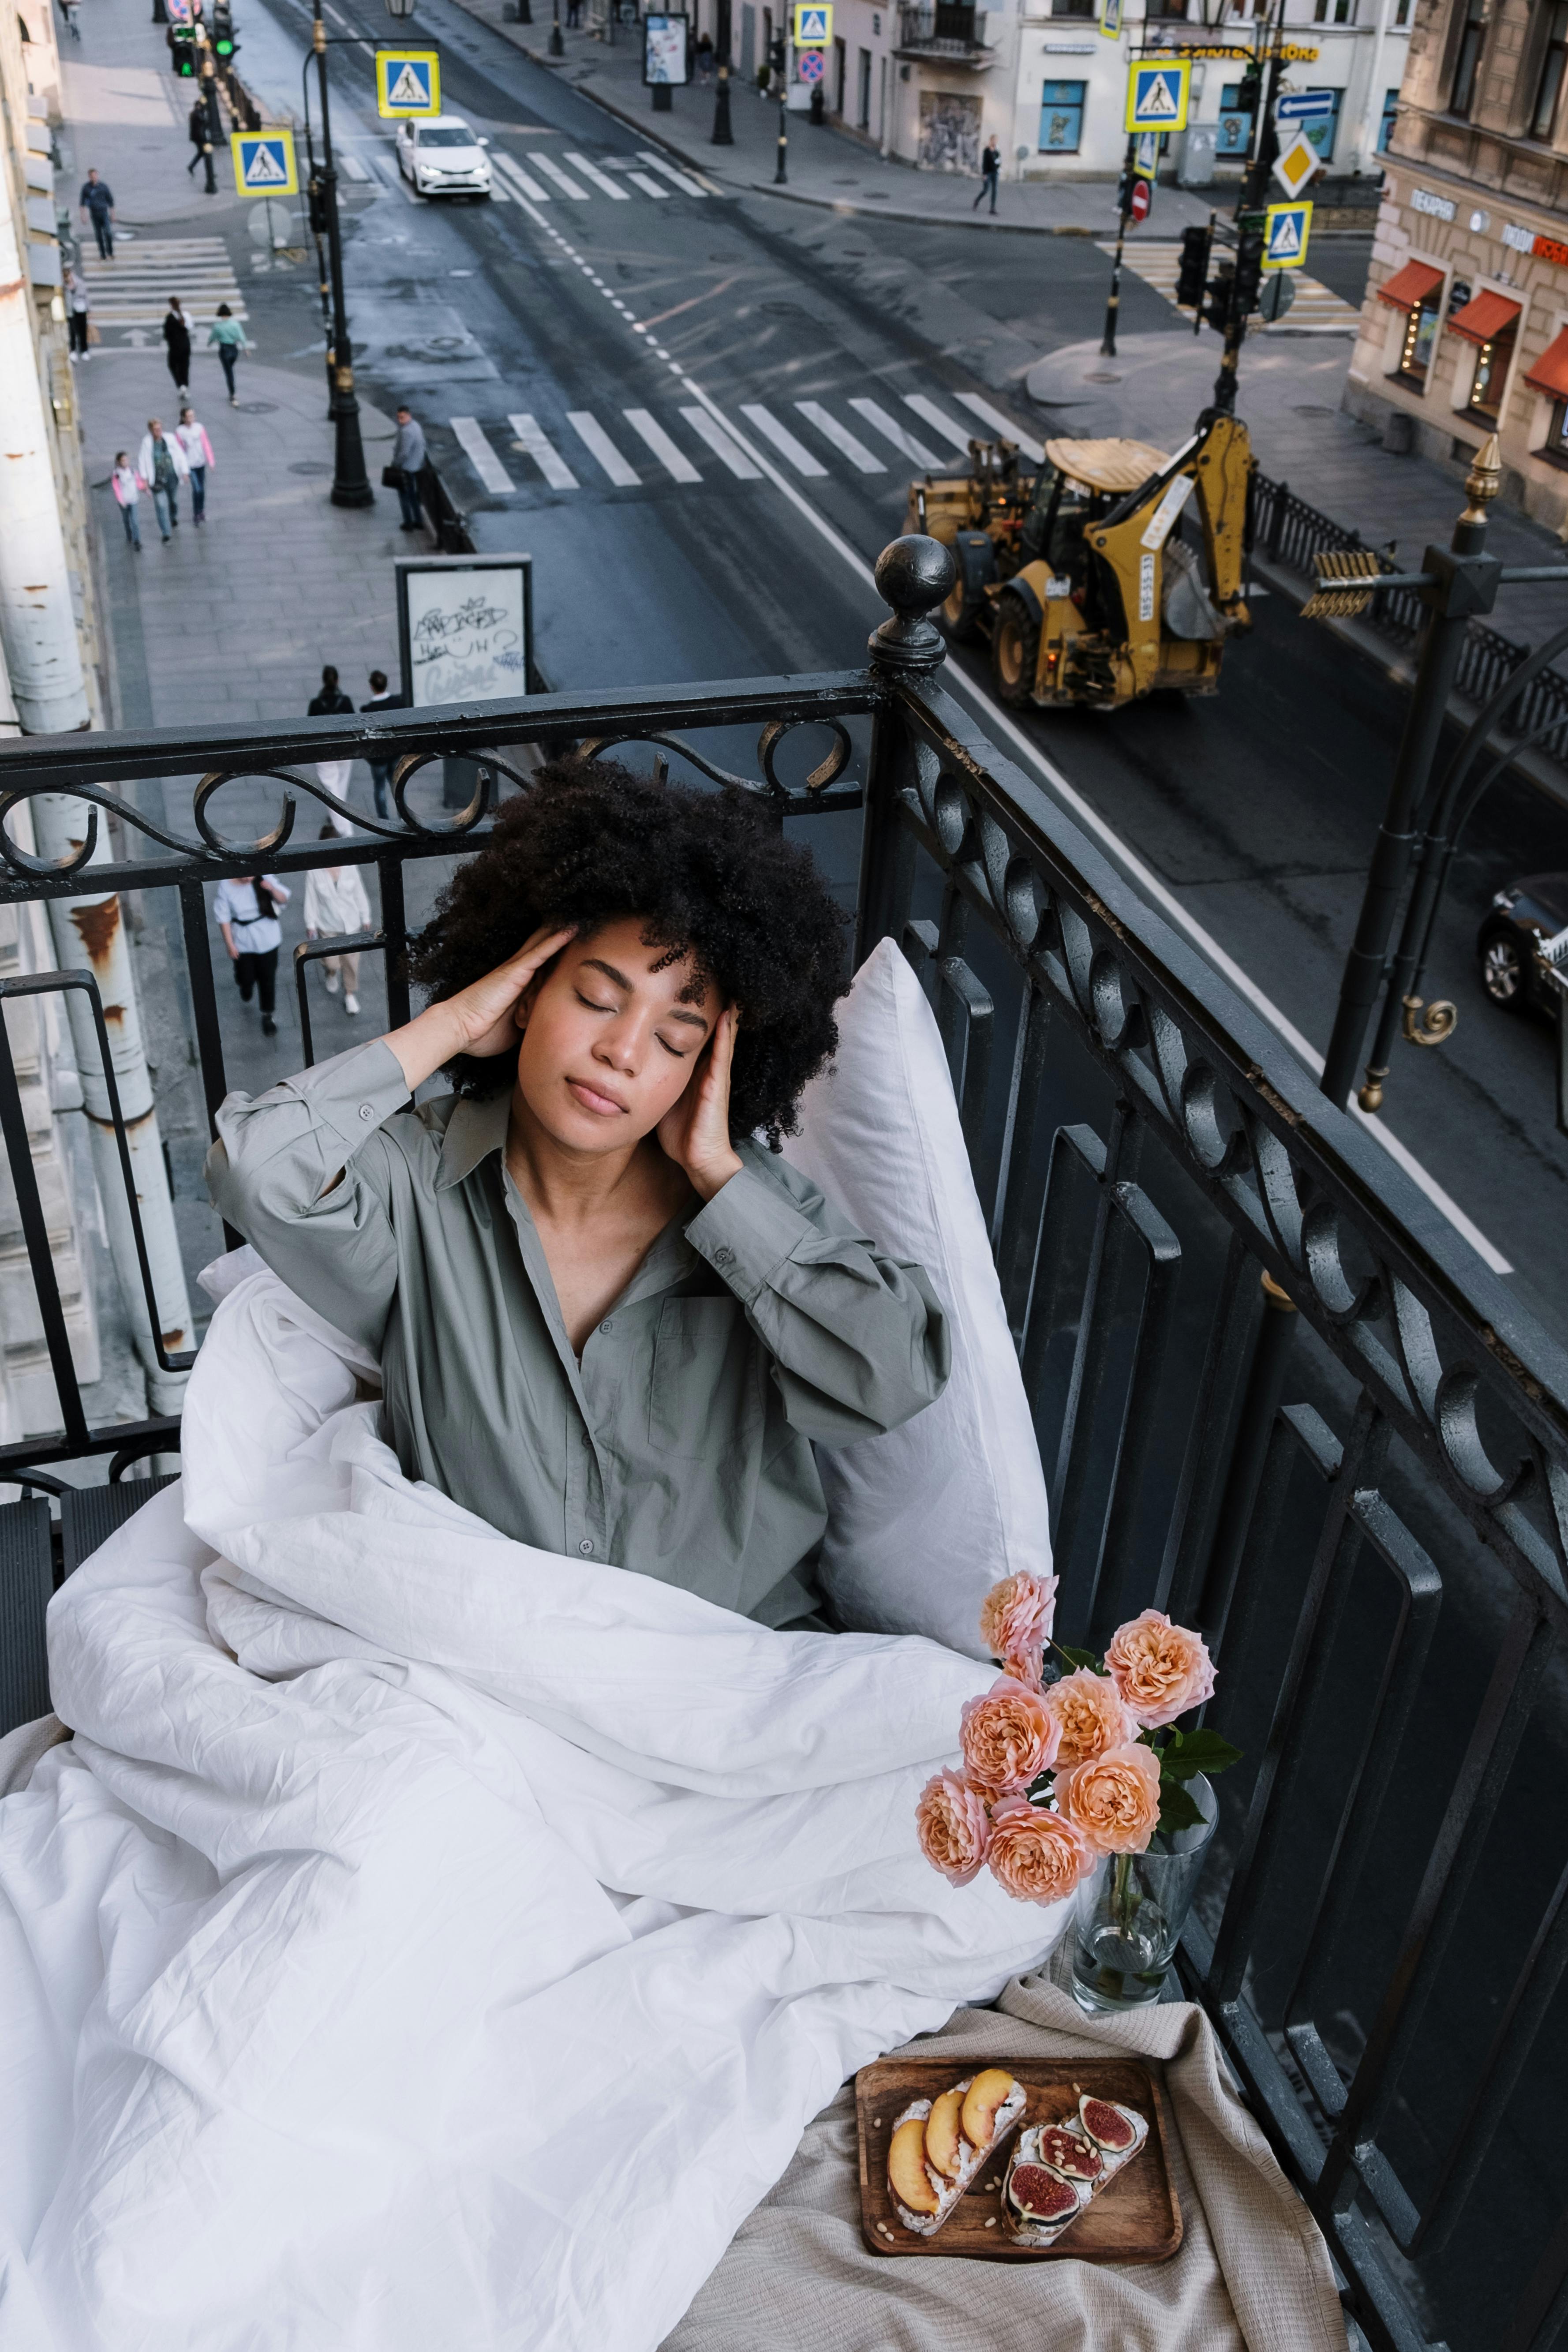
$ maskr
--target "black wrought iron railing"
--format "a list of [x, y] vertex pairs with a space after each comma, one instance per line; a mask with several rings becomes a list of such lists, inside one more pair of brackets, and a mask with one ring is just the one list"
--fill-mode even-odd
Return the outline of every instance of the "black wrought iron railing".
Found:
[[[1547, 2352], [1568, 2313], [1563, 1974], [1568, 1957], [1568, 1359], [1257, 1016], [942, 688], [942, 642], [923, 617], [946, 590], [948, 561], [927, 541], [900, 541], [878, 576], [897, 614], [873, 638], [869, 666], [839, 674], [180, 733], [41, 740], [0, 749], [0, 824], [31, 794], [69, 793], [109, 811], [148, 852], [91, 869], [95, 887], [178, 894], [189, 955], [193, 1040], [209, 1109], [226, 1086], [203, 892], [217, 877], [359, 860], [377, 884], [390, 1018], [406, 1013], [407, 893], [484, 837], [491, 789], [528, 789], [528, 747], [568, 739], [710, 777], [737, 769], [782, 824], [800, 828], [856, 908], [856, 954], [891, 936], [913, 960], [937, 1009], [1049, 1486], [1064, 1641], [1092, 1643], [1146, 1604], [1203, 1627], [1218, 1662], [1224, 1728], [1247, 1759], [1221, 1783], [1221, 1830], [1180, 1960], [1277, 2152], [1325, 2233], [1358, 2326], [1379, 2352]], [[216, 830], [224, 795], [321, 794], [304, 762], [358, 755], [398, 761], [398, 816], [350, 840], [296, 845], [289, 816], [247, 841]], [[0, 1476], [76, 1454], [179, 1443], [176, 1424], [82, 1426], [62, 1348], [60, 1433], [0, 1451]], [[475, 802], [444, 830], [420, 780], [444, 754], [489, 763]], [[31, 867], [8, 852], [0, 905], [81, 888], [77, 874]], [[33, 1283], [58, 1305], [46, 1237], [27, 1230]], [[0, 1118], [24, 1205], [30, 1170], [16, 1119]], [[139, 794], [153, 778], [186, 822], [153, 821]]]

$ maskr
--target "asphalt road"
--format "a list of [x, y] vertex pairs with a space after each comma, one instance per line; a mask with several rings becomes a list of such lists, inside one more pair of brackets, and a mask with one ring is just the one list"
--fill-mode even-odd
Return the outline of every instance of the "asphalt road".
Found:
[[[443, 48], [445, 102], [491, 138], [506, 202], [417, 202], [397, 180], [388, 127], [374, 119], [369, 45], [333, 49], [334, 125], [344, 152], [372, 177], [349, 188], [348, 268], [358, 368], [377, 400], [411, 399], [481, 547], [526, 546], [535, 558], [539, 659], [559, 688], [756, 675], [854, 664], [879, 608], [863, 569], [902, 526], [906, 482], [921, 463], [889, 439], [886, 422], [934, 455], [949, 446], [910, 400], [931, 404], [961, 436], [982, 427], [966, 394], [1038, 431], [1018, 379], [1043, 350], [1093, 331], [1103, 311], [1107, 265], [1089, 238], [976, 238], [964, 230], [841, 218], [766, 198], [689, 194], [646, 163], [647, 142], [446, 0], [423, 0], [419, 26]], [[1275, 596], [1257, 599], [1255, 635], [1228, 654], [1222, 694], [1211, 702], [1028, 720], [1025, 732], [1070, 787], [1312, 1047], [1321, 1051], [1405, 703], [1399, 689]], [[1495, 793], [1456, 869], [1428, 991], [1459, 1004], [1458, 1034], [1439, 1052], [1398, 1049], [1385, 1122], [1547, 1321], [1568, 1337], [1568, 1148], [1556, 1135], [1551, 1034], [1486, 1003], [1474, 975], [1473, 934], [1494, 888], [1519, 874], [1568, 865], [1568, 814], [1523, 786]], [[1122, 288], [1127, 332], [1179, 331], [1163, 299], [1130, 272]], [[1313, 264], [1345, 296], [1358, 292], [1366, 247], [1326, 239]], [[335, 33], [386, 37], [366, 1], [328, 12]], [[279, 32], [298, 41], [308, 18], [297, 0], [268, 0]], [[314, 321], [290, 289], [303, 360]], [[726, 455], [711, 446], [717, 415], [735, 434]], [[770, 440], [757, 407], [796, 445]], [[961, 665], [983, 682], [984, 656]]]

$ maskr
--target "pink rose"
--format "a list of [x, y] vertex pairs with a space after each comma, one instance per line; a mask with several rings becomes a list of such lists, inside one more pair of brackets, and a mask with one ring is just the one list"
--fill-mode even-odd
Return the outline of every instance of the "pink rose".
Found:
[[928, 1782], [918, 1799], [916, 1822], [920, 1844], [927, 1861], [955, 1886], [963, 1886], [974, 1879], [985, 1859], [990, 1838], [990, 1827], [984, 1798], [957, 1774], [944, 1769]]
[[993, 1874], [1006, 1893], [1019, 1900], [1050, 1905], [1070, 1895], [1093, 1859], [1079, 1831], [1062, 1815], [1013, 1798], [998, 1807], [993, 1820], [988, 1862]]
[[960, 1741], [968, 1779], [992, 1795], [1021, 1790], [1055, 1761], [1060, 1733], [1038, 1694], [1011, 1675], [1003, 1675], [986, 1694], [965, 1704], [961, 1715]]
[[989, 1650], [1016, 1678], [1038, 1688], [1041, 1655], [1053, 1626], [1058, 1579], [1019, 1572], [993, 1586], [982, 1604], [978, 1629]]
[[1163, 1727], [1212, 1696], [1216, 1675], [1205, 1643], [1196, 1633], [1173, 1624], [1163, 1613], [1152, 1608], [1117, 1631], [1106, 1654], [1106, 1663], [1127, 1706], [1145, 1729]]
[[1078, 1829], [1089, 1847], [1099, 1854], [1144, 1852], [1157, 1824], [1161, 1802], [1159, 1760], [1148, 1747], [1131, 1741], [1058, 1774], [1055, 1785], [1056, 1799], [1067, 1819]]
[[1060, 1739], [1057, 1760], [1058, 1770], [1084, 1762], [1136, 1739], [1139, 1727], [1124, 1704], [1116, 1682], [1085, 1666], [1049, 1686], [1043, 1694], [1045, 1706], [1059, 1727]]

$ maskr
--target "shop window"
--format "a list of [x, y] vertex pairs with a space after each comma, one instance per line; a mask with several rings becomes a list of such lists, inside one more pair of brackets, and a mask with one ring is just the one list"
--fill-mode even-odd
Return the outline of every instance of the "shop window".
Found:
[[1473, 383], [1463, 413], [1496, 426], [1516, 342], [1516, 327], [1511, 323], [1493, 339], [1479, 345]]
[[1542, 57], [1531, 123], [1531, 135], [1539, 140], [1551, 139], [1563, 84], [1565, 64], [1568, 60], [1568, 0], [1554, 0], [1547, 20], [1547, 42]]
[[1552, 403], [1545, 442], [1541, 449], [1535, 454], [1562, 467], [1568, 468], [1568, 397]]
[[1043, 89], [1039, 142], [1039, 151], [1051, 153], [1077, 153], [1081, 147], [1086, 84], [1083, 80], [1046, 82]]
[[1250, 151], [1253, 117], [1241, 104], [1243, 84], [1238, 82], [1223, 86], [1216, 131], [1215, 153], [1217, 158], [1245, 159]]
[[1450, 98], [1450, 110], [1457, 115], [1468, 118], [1477, 95], [1479, 64], [1485, 37], [1487, 0], [1464, 0], [1464, 14]]
[[1375, 151], [1381, 153], [1388, 152], [1393, 131], [1396, 121], [1399, 91], [1395, 86], [1385, 92]]
[[1426, 385], [1440, 319], [1439, 292], [1436, 289], [1409, 309], [1394, 374], [1424, 392]]

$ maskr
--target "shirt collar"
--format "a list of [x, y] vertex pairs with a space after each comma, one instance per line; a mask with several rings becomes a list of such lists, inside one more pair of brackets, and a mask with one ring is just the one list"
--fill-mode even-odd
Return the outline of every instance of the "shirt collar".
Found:
[[509, 1125], [510, 1097], [509, 1088], [483, 1097], [459, 1097], [447, 1120], [440, 1153], [440, 1163], [435, 1181], [438, 1192], [464, 1181], [489, 1154], [504, 1150]]

